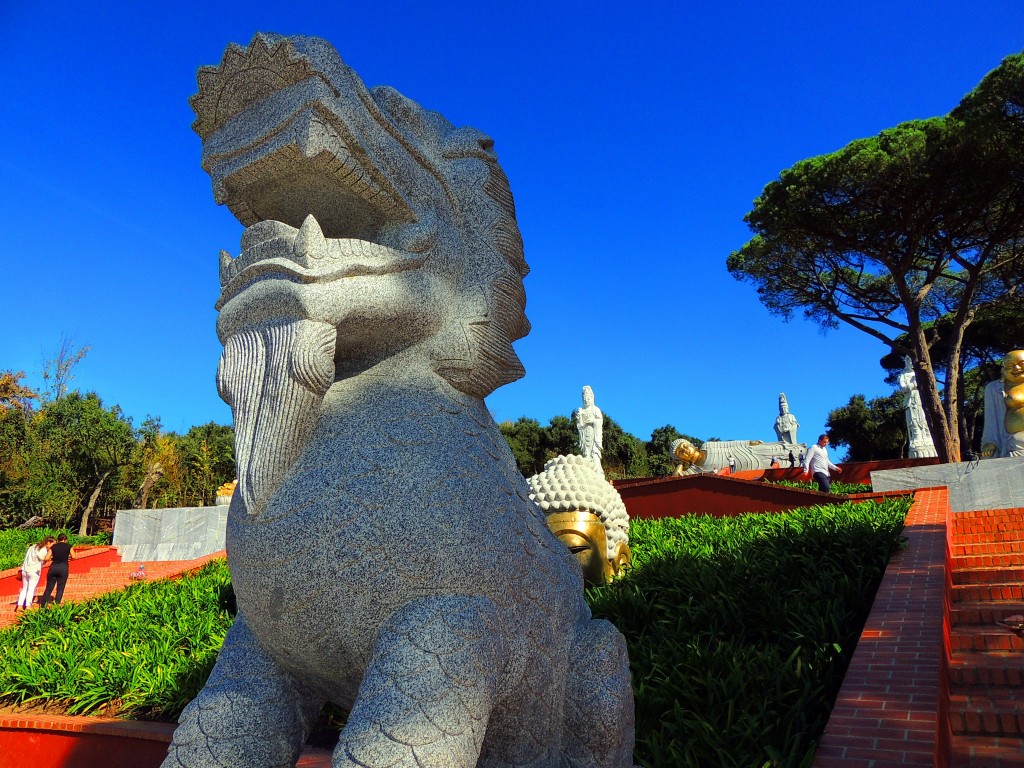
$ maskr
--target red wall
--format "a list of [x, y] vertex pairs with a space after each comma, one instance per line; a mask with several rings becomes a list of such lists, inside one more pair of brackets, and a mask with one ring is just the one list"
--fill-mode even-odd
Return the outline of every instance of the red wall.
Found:
[[0, 728], [0, 768], [59, 768], [63, 766], [123, 766], [127, 768], [158, 768], [167, 755], [168, 743], [163, 742], [96, 734], [76, 733], [61, 733]]

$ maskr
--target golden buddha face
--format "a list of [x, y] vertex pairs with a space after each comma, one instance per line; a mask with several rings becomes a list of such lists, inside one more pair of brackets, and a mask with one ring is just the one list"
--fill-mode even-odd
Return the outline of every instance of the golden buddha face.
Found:
[[698, 463], [704, 458], [703, 452], [696, 448], [693, 444], [686, 440], [680, 440], [677, 445], [674, 451], [674, 455], [677, 461], [684, 467], [688, 467]]
[[1024, 350], [1015, 350], [1008, 353], [1005, 357], [1002, 364], [1003, 376], [1004, 384], [1008, 386], [1015, 386], [1020, 384], [1024, 384]]
[[584, 579], [589, 584], [596, 585], [608, 583], [622, 566], [623, 555], [628, 558], [629, 550], [626, 546], [624, 555], [619, 551], [615, 552], [618, 563], [610, 561], [607, 557], [606, 534], [604, 526], [599, 517], [591, 512], [579, 511], [553, 513], [547, 516], [547, 525], [554, 535], [567, 546], [580, 564]]

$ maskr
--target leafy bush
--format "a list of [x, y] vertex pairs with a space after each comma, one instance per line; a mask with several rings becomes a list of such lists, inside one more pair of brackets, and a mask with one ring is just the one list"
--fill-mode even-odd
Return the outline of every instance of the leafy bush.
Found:
[[73, 715], [102, 711], [147, 719], [173, 720], [205, 684], [232, 620], [226, 611], [217, 606], [221, 588], [230, 581], [226, 563], [222, 560], [209, 563], [199, 573], [173, 581], [145, 582], [80, 603], [66, 603], [24, 613], [19, 624], [0, 633], [0, 645], [5, 650], [0, 664], [0, 700], [9, 704], [56, 703]]
[[643, 766], [740, 766], [808, 766], [889, 557], [898, 542], [910, 500], [902, 499], [819, 507], [787, 513], [716, 519], [708, 516], [632, 521], [631, 540], [635, 565], [625, 580], [587, 592], [595, 616], [611, 619], [627, 638], [636, 700], [637, 730], [636, 761]]
[[[0, 571], [20, 566], [24, 558], [26, 550], [30, 544], [41, 542], [47, 536], [55, 537], [63, 531], [47, 528], [39, 528], [28, 530], [0, 530]], [[83, 537], [68, 533], [69, 541], [73, 546], [81, 544], [109, 544], [110, 540], [109, 534], [100, 534], [90, 537]]]

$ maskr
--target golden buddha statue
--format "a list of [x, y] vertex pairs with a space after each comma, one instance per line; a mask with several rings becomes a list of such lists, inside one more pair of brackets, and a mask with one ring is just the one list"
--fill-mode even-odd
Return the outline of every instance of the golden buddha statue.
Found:
[[1006, 431], [1010, 434], [1009, 456], [1024, 455], [1024, 350], [1014, 350], [1007, 354], [1002, 362], [1004, 401], [1006, 407], [1005, 422]]
[[1024, 456], [1024, 350], [1013, 350], [1004, 357], [1001, 367], [1001, 377], [989, 383], [985, 388], [984, 405], [984, 427], [979, 455], [983, 458], [996, 458], [1012, 456]]
[[614, 486], [598, 473], [590, 459], [576, 454], [554, 457], [546, 463], [543, 471], [529, 478], [530, 498], [544, 512], [549, 529], [570, 549], [582, 567], [584, 579], [590, 584], [603, 584], [620, 575], [632, 560], [628, 545], [629, 521], [625, 506]]
[[558, 512], [547, 515], [546, 520], [549, 528], [555, 536], [567, 546], [580, 564], [585, 581], [589, 584], [604, 584], [619, 576], [631, 564], [631, 553], [625, 540], [618, 542], [611, 558], [607, 558], [606, 528], [601, 519], [594, 513], [581, 510], [567, 512]]

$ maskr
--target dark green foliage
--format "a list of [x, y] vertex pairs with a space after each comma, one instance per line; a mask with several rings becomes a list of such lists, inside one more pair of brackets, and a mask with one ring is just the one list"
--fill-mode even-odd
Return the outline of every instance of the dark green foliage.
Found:
[[524, 416], [513, 422], [504, 422], [499, 425], [499, 429], [509, 445], [519, 470], [526, 478], [540, 472], [547, 458], [545, 444], [545, 431], [537, 420], [528, 418]]
[[0, 632], [0, 645], [5, 650], [0, 661], [0, 700], [7, 704], [56, 703], [75, 715], [102, 711], [146, 719], [174, 720], [206, 682], [232, 620], [218, 604], [220, 589], [230, 581], [226, 563], [214, 560], [194, 576], [143, 583], [81, 603], [65, 603], [27, 612], [16, 626]]
[[214, 503], [217, 487], [235, 477], [233, 428], [212, 423], [191, 428], [184, 436], [161, 432], [159, 419], [151, 417], [137, 431], [118, 406], [106, 407], [97, 394], [74, 391], [47, 402], [37, 411], [0, 403], [0, 528], [13, 527], [38, 514], [55, 527], [78, 527], [93, 511], [110, 516], [118, 509], [132, 508], [145, 501], [146, 506], [194, 506]]
[[587, 592], [594, 615], [612, 620], [627, 638], [636, 699], [637, 729], [636, 762], [650, 768], [808, 766], [886, 564], [898, 542], [910, 501], [900, 499], [877, 503], [846, 504], [775, 515], [748, 515], [736, 518], [693, 517], [633, 522], [631, 536], [635, 565], [625, 580]]
[[[971, 323], [964, 332], [961, 358], [964, 371], [959, 395], [961, 442], [977, 450], [980, 446], [980, 437], [983, 425], [983, 391], [987, 383], [1001, 376], [1000, 361], [1009, 350], [1024, 349], [1024, 296], [1008, 294], [979, 307]], [[947, 314], [935, 321], [924, 324], [925, 333], [931, 346], [931, 354], [936, 359], [946, 359], [950, 353], [949, 343], [953, 335], [954, 316]], [[904, 366], [903, 356], [891, 351], [880, 359], [880, 364], [887, 371], [886, 382], [894, 385]], [[908, 340], [901, 336], [898, 341], [905, 345]]]
[[864, 395], [858, 394], [851, 397], [847, 405], [835, 409], [830, 412], [826, 421], [827, 433], [832, 444], [836, 447], [847, 447], [845, 461], [866, 461], [904, 458], [907, 439], [905, 414], [903, 408], [904, 395], [899, 391], [888, 396], [875, 398], [867, 402]]
[[183, 493], [190, 504], [211, 505], [215, 503], [217, 488], [223, 483], [235, 478], [234, 450], [234, 433], [232, 427], [210, 422], [204, 425], [191, 427], [183, 437], [176, 437], [177, 448], [186, 479]]
[[602, 461], [606, 476], [609, 480], [628, 477], [645, 477], [651, 474], [647, 452], [645, 443], [633, 435], [624, 431], [618, 423], [605, 413], [603, 425], [603, 450]]

